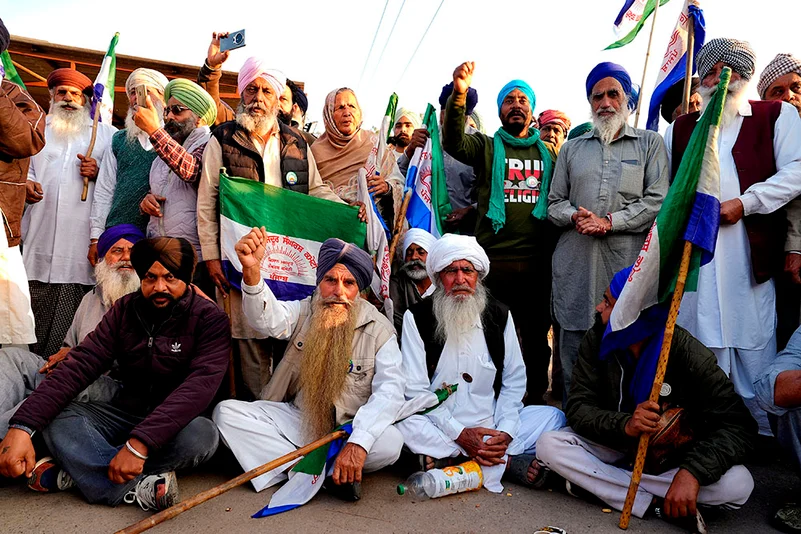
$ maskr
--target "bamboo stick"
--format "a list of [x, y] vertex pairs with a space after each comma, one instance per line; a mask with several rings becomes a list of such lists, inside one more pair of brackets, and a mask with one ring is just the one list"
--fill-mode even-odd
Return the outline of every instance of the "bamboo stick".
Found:
[[660, 4], [660, 0], [655, 0], [655, 5], [652, 18], [652, 23], [644, 65], [641, 85], [639, 93], [635, 118], [634, 127], [637, 128], [642, 104], [645, 83], [647, 68], [649, 60], [658, 11]]

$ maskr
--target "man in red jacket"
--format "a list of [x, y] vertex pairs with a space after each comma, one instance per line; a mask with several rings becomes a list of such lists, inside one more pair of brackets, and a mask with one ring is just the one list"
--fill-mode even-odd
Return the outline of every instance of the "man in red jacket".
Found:
[[[18, 409], [0, 446], [0, 476], [15, 477], [25, 474], [31, 486], [45, 491], [67, 489], [76, 485], [90, 503], [100, 502], [110, 505], [137, 502], [144, 510], [165, 509], [179, 500], [174, 470], [196, 466], [214, 455], [220, 438], [213, 421], [200, 416], [212, 400], [226, 371], [230, 346], [230, 330], [227, 317], [212, 301], [202, 297], [189, 285], [196, 262], [195, 250], [187, 240], [172, 238], [141, 240], [132, 249], [131, 261], [141, 280], [141, 290], [118, 300], [93, 332], [86, 336]], [[71, 399], [110, 368], [116, 359], [121, 379], [121, 390], [111, 402], [75, 402]], [[39, 430], [56, 461], [37, 465], [31, 436]]]

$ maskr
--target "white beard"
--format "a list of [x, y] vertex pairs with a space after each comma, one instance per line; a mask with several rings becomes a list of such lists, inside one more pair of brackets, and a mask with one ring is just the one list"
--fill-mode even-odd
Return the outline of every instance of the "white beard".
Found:
[[[78, 104], [79, 103], [55, 102], [51, 100], [50, 109], [50, 128], [57, 136], [69, 139], [73, 139], [79, 136], [88, 122], [89, 116], [89, 107]], [[73, 111], [68, 111], [65, 109], [68, 105], [77, 108]]]
[[140, 288], [140, 280], [135, 271], [122, 271], [118, 269], [122, 265], [131, 266], [130, 262], [121, 261], [110, 265], [102, 258], [95, 266], [95, 275], [98, 285], [101, 290], [101, 294], [104, 305], [109, 308], [120, 298], [136, 291]]
[[479, 279], [476, 284], [475, 292], [471, 295], [465, 296], [455, 296], [446, 294], [441, 285], [437, 286], [433, 294], [433, 312], [437, 322], [435, 334], [435, 339], [443, 343], [449, 338], [456, 338], [463, 335], [481, 321], [481, 316], [487, 304], [487, 289]]
[[608, 145], [615, 139], [618, 133], [626, 124], [630, 115], [627, 100], [614, 115], [609, 117], [603, 117], [597, 114], [604, 109], [599, 109], [598, 112], [594, 112], [591, 117], [593, 124], [599, 135], [603, 144]]
[[[136, 142], [140, 136], [144, 135], [147, 139], [147, 134], [136, 125], [133, 116], [135, 112], [133, 107], [129, 107], [125, 120], [126, 137], [129, 142]], [[163, 116], [164, 104], [157, 99], [153, 99], [153, 104], [160, 118], [160, 124], [163, 128]]]
[[250, 133], [254, 133], [259, 135], [263, 135], [272, 131], [275, 126], [277, 119], [277, 105], [274, 109], [270, 110], [259, 105], [260, 109], [264, 109], [268, 113], [261, 115], [255, 115], [251, 114], [244, 104], [240, 103], [237, 109], [236, 116], [236, 122], [242, 127]]
[[[425, 268], [425, 263], [419, 260], [414, 260], [405, 263], [401, 268], [401, 271], [405, 272], [408, 277], [413, 281], [418, 282], [428, 278], [427, 272]], [[421, 268], [413, 268], [416, 266]]]
[[[721, 128], [724, 128], [733, 122], [739, 114], [739, 110], [744, 100], [747, 98], [748, 80], [740, 79], [729, 84], [728, 91], [721, 118]], [[701, 107], [702, 115], [711, 101], [711, 98], [717, 90], [717, 86], [707, 87], [702, 85], [697, 89], [702, 100]]]

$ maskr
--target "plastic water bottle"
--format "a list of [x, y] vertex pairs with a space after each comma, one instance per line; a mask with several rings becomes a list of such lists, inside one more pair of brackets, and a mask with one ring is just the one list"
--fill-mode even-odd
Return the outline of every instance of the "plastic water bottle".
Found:
[[398, 485], [397, 489], [398, 495], [409, 495], [413, 500], [431, 499], [453, 494], [480, 489], [483, 484], [483, 475], [479, 464], [474, 461], [469, 461], [459, 465], [440, 469], [434, 469], [424, 472], [416, 472], [409, 477], [406, 482]]

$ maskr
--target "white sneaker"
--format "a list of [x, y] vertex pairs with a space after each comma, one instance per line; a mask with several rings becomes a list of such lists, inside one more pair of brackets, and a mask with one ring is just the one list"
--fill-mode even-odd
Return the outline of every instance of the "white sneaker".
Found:
[[76, 485], [72, 477], [63, 469], [57, 464], [53, 458], [48, 456], [41, 459], [36, 463], [28, 480], [28, 485], [30, 489], [40, 492], [46, 492], [63, 491], [71, 488]]
[[140, 480], [134, 489], [128, 492], [124, 497], [124, 502], [130, 504], [137, 503], [143, 510], [148, 511], [154, 510], [158, 511], [166, 509], [180, 501], [179, 497], [176, 473], [172, 471], [170, 472], [154, 475], [149, 475]]

